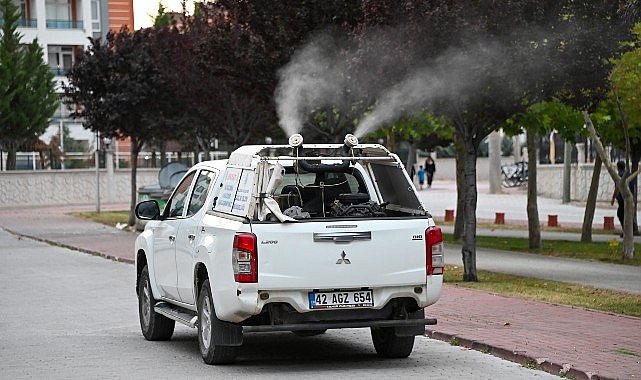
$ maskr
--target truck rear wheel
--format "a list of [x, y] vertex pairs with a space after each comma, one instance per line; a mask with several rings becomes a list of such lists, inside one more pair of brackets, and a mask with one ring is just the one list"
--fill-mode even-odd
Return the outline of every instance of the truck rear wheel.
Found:
[[215, 345], [213, 336], [221, 334], [220, 330], [223, 328], [220, 324], [224, 323], [217, 318], [209, 284], [209, 280], [205, 280], [201, 287], [198, 298], [198, 334], [199, 346], [201, 354], [205, 363], [210, 364], [228, 364], [234, 362], [238, 351], [238, 346], [229, 346]]
[[162, 341], [169, 340], [173, 334], [175, 326], [175, 321], [155, 312], [154, 307], [156, 302], [153, 296], [149, 278], [148, 268], [146, 265], [142, 271], [138, 286], [138, 293], [139, 315], [140, 324], [143, 335], [147, 340], [154, 341]]
[[406, 358], [412, 353], [415, 337], [413, 336], [397, 336], [393, 327], [377, 328], [371, 327], [371, 334], [373, 343], [378, 356], [386, 358]]

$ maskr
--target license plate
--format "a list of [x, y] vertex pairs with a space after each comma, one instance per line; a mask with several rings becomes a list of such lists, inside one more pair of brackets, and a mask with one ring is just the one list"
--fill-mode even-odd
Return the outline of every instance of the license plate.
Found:
[[309, 303], [311, 309], [338, 308], [367, 307], [374, 307], [372, 291], [370, 290], [361, 290], [359, 291], [349, 291], [327, 292], [309, 292]]

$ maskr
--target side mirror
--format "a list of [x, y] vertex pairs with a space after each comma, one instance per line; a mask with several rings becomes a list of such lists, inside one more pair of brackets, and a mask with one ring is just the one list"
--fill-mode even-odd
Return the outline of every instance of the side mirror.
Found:
[[160, 209], [157, 200], [149, 200], [138, 203], [135, 208], [135, 213], [136, 217], [142, 220], [150, 220], [157, 219], [160, 215]]

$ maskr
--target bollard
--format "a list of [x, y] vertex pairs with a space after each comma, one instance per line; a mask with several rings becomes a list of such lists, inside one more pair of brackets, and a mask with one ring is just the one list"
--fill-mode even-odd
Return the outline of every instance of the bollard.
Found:
[[446, 209], [445, 212], [445, 216], [444, 221], [448, 222], [454, 220], [454, 210], [450, 209]]
[[614, 217], [612, 216], [604, 216], [604, 220], [603, 229], [606, 230], [614, 230]]
[[496, 212], [495, 215], [495, 219], [494, 223], [497, 224], [505, 224], [505, 213], [501, 212]]
[[549, 214], [548, 217], [548, 227], [558, 227], [558, 215], [554, 214]]

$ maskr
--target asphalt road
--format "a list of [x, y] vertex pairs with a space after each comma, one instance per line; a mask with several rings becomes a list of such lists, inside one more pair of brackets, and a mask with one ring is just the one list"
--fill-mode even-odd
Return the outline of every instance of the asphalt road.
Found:
[[331, 331], [321, 336], [302, 338], [289, 333], [247, 335], [236, 366], [206, 366], [199, 356], [195, 330], [178, 325], [173, 340], [166, 342], [146, 342], [139, 331], [134, 283], [133, 266], [27, 239], [21, 239], [0, 229], [0, 285], [3, 290], [0, 296], [0, 378], [12, 379], [35, 378], [59, 379], [97, 378], [252, 378], [271, 379], [294, 378], [407, 378], [428, 377], [436, 379], [549, 379], [558, 377], [485, 354], [423, 337], [417, 337], [414, 352], [407, 360], [383, 360], [376, 356], [367, 330], [361, 329]]

